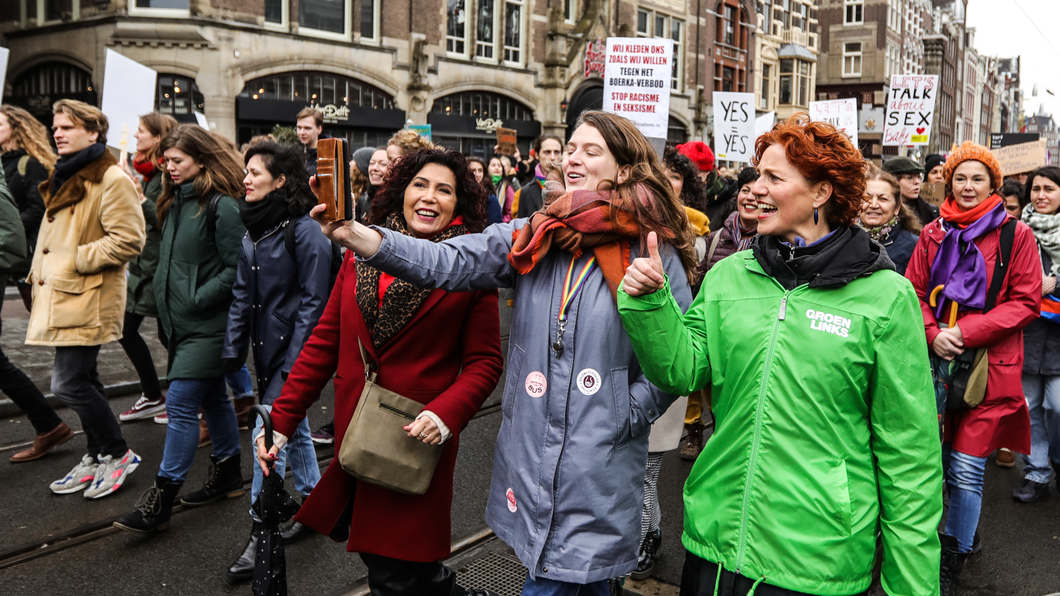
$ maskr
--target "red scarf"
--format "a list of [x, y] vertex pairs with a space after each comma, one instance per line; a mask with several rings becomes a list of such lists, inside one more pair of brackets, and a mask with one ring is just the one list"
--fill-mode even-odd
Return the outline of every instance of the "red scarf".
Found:
[[145, 182], [150, 182], [163, 168], [164, 160], [160, 157], [155, 164], [146, 160], [144, 154], [137, 153], [133, 160], [133, 167], [143, 178]]
[[[528, 224], [513, 234], [514, 245], [507, 259], [519, 273], [525, 274], [531, 271], [553, 246], [569, 252], [577, 259], [586, 248], [593, 251], [613, 297], [617, 300], [617, 289], [630, 262], [631, 241], [640, 237], [641, 227], [634, 214], [611, 204], [611, 191], [574, 191], [562, 195], [531, 216]], [[637, 193], [648, 191], [642, 186]]]
[[966, 211], [960, 209], [952, 195], [946, 198], [940, 208], [940, 214], [943, 220], [950, 224], [962, 229], [975, 222], [1002, 202], [1001, 198], [996, 192], [975, 207]]

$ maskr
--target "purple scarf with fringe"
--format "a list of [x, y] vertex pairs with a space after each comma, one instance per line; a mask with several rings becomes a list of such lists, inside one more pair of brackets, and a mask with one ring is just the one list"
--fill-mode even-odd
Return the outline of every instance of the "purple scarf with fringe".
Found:
[[[987, 289], [987, 275], [985, 259], [978, 247], [974, 244], [974, 240], [995, 229], [1004, 223], [1008, 213], [1001, 202], [995, 208], [983, 215], [980, 219], [963, 229], [942, 220], [942, 228], [946, 233], [930, 270], [929, 285], [927, 289], [929, 295], [938, 285], [944, 285], [941, 296], [957, 303], [961, 309], [985, 309]], [[945, 300], [939, 299], [935, 311], [936, 318], [942, 319]]]

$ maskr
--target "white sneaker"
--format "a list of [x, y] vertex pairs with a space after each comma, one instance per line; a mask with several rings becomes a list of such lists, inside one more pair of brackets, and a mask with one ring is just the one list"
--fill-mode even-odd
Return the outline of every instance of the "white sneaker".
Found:
[[157, 424], [164, 425], [168, 425], [168, 413], [164, 412], [160, 414], [153, 417], [153, 422]]
[[129, 410], [122, 412], [119, 416], [119, 420], [123, 422], [147, 418], [160, 414], [165, 412], [165, 397], [163, 396], [158, 399], [151, 399], [142, 395]]
[[111, 494], [121, 488], [127, 476], [137, 468], [141, 460], [130, 448], [124, 456], [118, 458], [111, 456], [99, 456], [99, 464], [92, 484], [85, 492], [85, 499], [98, 499]]
[[81, 462], [74, 467], [64, 478], [51, 483], [49, 489], [56, 494], [71, 494], [83, 490], [91, 484], [94, 480], [99, 466], [91, 456], [86, 454], [82, 458]]

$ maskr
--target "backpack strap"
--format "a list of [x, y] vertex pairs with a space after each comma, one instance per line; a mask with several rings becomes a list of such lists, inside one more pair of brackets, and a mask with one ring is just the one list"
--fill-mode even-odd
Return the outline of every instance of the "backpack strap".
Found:
[[287, 219], [283, 225], [284, 227], [284, 242], [285, 248], [289, 255], [297, 262], [296, 250], [295, 223], [294, 219]]
[[17, 171], [20, 176], [25, 177], [27, 173], [28, 169], [28, 164], [31, 156], [27, 154], [20, 157], [17, 163]]
[[711, 242], [706, 259], [707, 265], [711, 264], [713, 255], [715, 252], [720, 242], [721, 234], [720, 228], [715, 234]]
[[217, 206], [221, 197], [221, 193], [215, 193], [210, 199], [206, 208], [206, 219], [207, 232], [210, 242], [216, 245], [216, 222]]
[[1000, 229], [999, 252], [985, 303], [984, 313], [990, 310], [994, 307], [1009, 266], [1014, 244], [1014, 237], [1017, 224], [1017, 219], [1009, 219]]

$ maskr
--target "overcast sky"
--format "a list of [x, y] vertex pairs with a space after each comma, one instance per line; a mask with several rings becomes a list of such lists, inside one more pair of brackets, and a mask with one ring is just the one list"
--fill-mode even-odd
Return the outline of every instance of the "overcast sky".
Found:
[[[1021, 86], [1027, 93], [1023, 108], [1028, 115], [1036, 113], [1043, 103], [1045, 113], [1051, 113], [1056, 121], [1060, 124], [1060, 34], [1060, 0], [968, 0], [967, 26], [976, 28], [975, 49], [981, 54], [1004, 58], [1021, 55]], [[1038, 84], [1038, 97], [1030, 97], [1034, 84]], [[1048, 95], [1047, 89], [1051, 90], [1055, 95]]]

